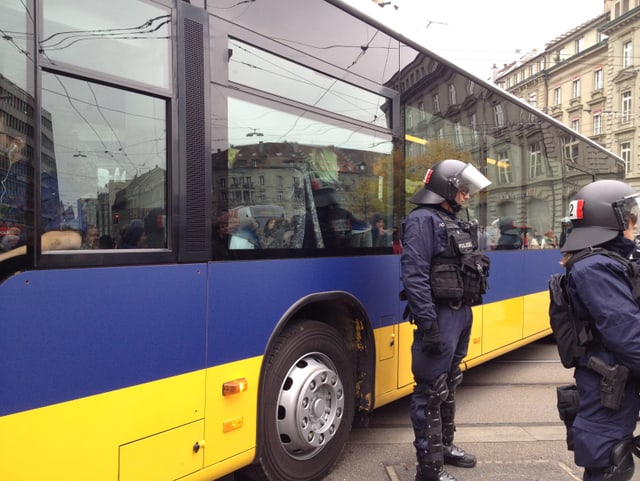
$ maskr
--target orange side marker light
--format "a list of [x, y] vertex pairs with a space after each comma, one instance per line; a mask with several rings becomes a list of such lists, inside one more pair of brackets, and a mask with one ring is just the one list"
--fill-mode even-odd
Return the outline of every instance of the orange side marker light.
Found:
[[247, 390], [248, 386], [248, 382], [247, 382], [246, 378], [240, 378], [235, 380], [226, 382], [223, 385], [222, 392], [223, 396], [227, 396], [241, 393]]

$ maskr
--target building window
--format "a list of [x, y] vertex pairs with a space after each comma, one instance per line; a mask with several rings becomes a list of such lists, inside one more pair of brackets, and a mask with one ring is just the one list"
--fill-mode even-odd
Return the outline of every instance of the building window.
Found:
[[631, 106], [632, 100], [631, 91], [626, 91], [622, 93], [621, 110], [621, 118], [622, 122], [628, 122], [631, 117]]
[[594, 71], [594, 81], [593, 79], [594, 85], [594, 90], [599, 90], [603, 88], [603, 73], [602, 68], [599, 68]]
[[461, 149], [464, 147], [464, 142], [462, 128], [459, 122], [455, 122], [454, 124], [455, 140], [456, 148]]
[[537, 94], [535, 93], [531, 93], [529, 96], [529, 103], [532, 107], [537, 108]]
[[620, 157], [624, 160], [625, 170], [625, 175], [631, 174], [631, 142], [627, 142], [620, 143]]
[[563, 160], [566, 161], [574, 162], [578, 159], [579, 153], [579, 141], [574, 137], [569, 135], [565, 135], [562, 139], [562, 150]]
[[598, 135], [602, 134], [602, 116], [600, 112], [593, 114], [593, 135]]
[[473, 81], [469, 80], [467, 84], [467, 94], [469, 95], [473, 95], [474, 93], [475, 84]]
[[419, 104], [419, 121], [424, 121], [425, 119], [425, 111], [424, 102], [421, 101]]
[[439, 112], [441, 111], [439, 102], [439, 98], [438, 94], [434, 94], [433, 96], [433, 100], [434, 112]]
[[477, 146], [478, 140], [478, 139], [477, 117], [475, 113], [471, 115], [471, 120], [472, 136], [473, 144]]
[[561, 97], [561, 88], [562, 87], [558, 86], [554, 88], [554, 105], [558, 106], [561, 105], [562, 100]]
[[540, 149], [540, 144], [537, 142], [529, 145], [529, 176], [531, 180], [535, 178], [543, 175], [543, 164], [542, 153]]
[[457, 104], [456, 92], [455, 85], [451, 84], [450, 84], [448, 88], [449, 94], [449, 105], [453, 105]]
[[508, 151], [504, 151], [498, 152], [497, 156], [498, 178], [498, 184], [507, 184], [511, 183], [511, 168]]
[[571, 122], [571, 127], [574, 131], [579, 132], [580, 132], [580, 122], [579, 118], [573, 118]]
[[584, 38], [582, 37], [580, 38], [575, 40], [575, 45], [574, 43], [575, 49], [575, 53], [577, 53], [581, 52], [584, 48]]
[[530, 77], [534, 75], [534, 65], [530, 65], [529, 68], [529, 75]]
[[572, 98], [579, 98], [581, 94], [580, 89], [580, 78], [575, 78], [572, 83]]
[[629, 66], [633, 65], [632, 56], [632, 42], [630, 41], [626, 41], [623, 45], [623, 68], [629, 67]]
[[505, 126], [505, 123], [504, 112], [501, 105], [497, 103], [494, 107], [495, 113], [495, 123], [497, 128], [501, 128]]

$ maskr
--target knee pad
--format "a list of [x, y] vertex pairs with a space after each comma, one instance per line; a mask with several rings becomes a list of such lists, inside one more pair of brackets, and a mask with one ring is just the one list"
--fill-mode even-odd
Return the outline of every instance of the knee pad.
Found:
[[634, 444], [634, 439], [625, 439], [614, 446], [611, 453], [611, 463], [604, 476], [604, 481], [628, 481], [632, 478], [634, 471], [634, 464], [632, 452]]
[[428, 394], [428, 407], [439, 407], [442, 402], [446, 400], [449, 395], [449, 389], [447, 381], [448, 377], [447, 372], [440, 375], [430, 387]]
[[459, 366], [457, 365], [450, 370], [448, 377], [448, 383], [450, 391], [455, 391], [457, 387], [461, 384], [463, 378], [463, 374]]

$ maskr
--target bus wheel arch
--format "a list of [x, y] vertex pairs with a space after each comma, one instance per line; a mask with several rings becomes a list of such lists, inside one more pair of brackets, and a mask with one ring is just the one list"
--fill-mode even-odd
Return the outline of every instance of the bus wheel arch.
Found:
[[361, 390], [365, 380], [371, 385], [372, 334], [367, 321], [362, 317], [364, 310], [358, 309], [351, 299], [340, 296], [322, 297], [300, 305], [291, 311], [286, 322], [281, 323], [273, 336], [265, 355], [261, 377], [258, 417], [258, 437], [256, 463], [243, 471], [241, 479], [263, 480], [268, 479], [287, 479], [293, 481], [310, 481], [323, 479], [334, 464], [347, 441], [356, 411], [370, 399], [370, 390], [363, 394]]

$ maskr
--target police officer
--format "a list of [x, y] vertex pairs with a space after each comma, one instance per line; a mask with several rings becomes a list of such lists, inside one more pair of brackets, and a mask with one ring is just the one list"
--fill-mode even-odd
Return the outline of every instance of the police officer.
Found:
[[467, 353], [472, 321], [471, 302], [462, 295], [463, 288], [453, 280], [460, 277], [460, 261], [463, 255], [471, 253], [477, 248], [477, 236], [469, 224], [461, 221], [456, 216], [469, 196], [488, 186], [491, 182], [471, 165], [458, 160], [449, 159], [436, 163], [426, 174], [424, 187], [409, 200], [418, 205], [403, 222], [402, 237], [403, 250], [401, 260], [404, 290], [415, 327], [412, 349], [412, 370], [416, 384], [411, 401], [411, 418], [415, 436], [414, 444], [418, 461], [416, 481], [456, 481], [455, 477], [444, 470], [443, 463], [470, 468], [476, 466], [476, 458], [454, 445], [455, 390], [462, 380], [459, 364]]
[[[622, 262], [609, 256], [597, 253], [583, 257], [576, 254], [592, 247], [599, 247], [628, 258], [635, 249], [632, 228], [638, 213], [638, 193], [625, 183], [613, 180], [601, 180], [583, 187], [570, 204], [571, 231], [560, 250], [564, 253], [563, 264], [571, 261], [571, 257], [575, 256], [567, 283], [567, 294], [572, 305], [576, 319], [586, 319], [592, 327], [594, 340], [588, 343], [586, 353], [580, 358], [574, 373], [579, 400], [576, 417], [571, 428], [575, 461], [578, 466], [585, 467], [583, 481], [626, 481], [632, 478], [634, 467], [632, 453], [634, 442], [632, 438], [640, 408], [637, 380], [640, 376], [640, 309], [633, 295], [630, 272]], [[629, 380], [623, 386], [622, 405], [617, 409], [603, 406], [601, 400], [601, 375], [588, 366], [591, 358], [601, 359], [608, 367], [625, 366], [630, 370]]]

